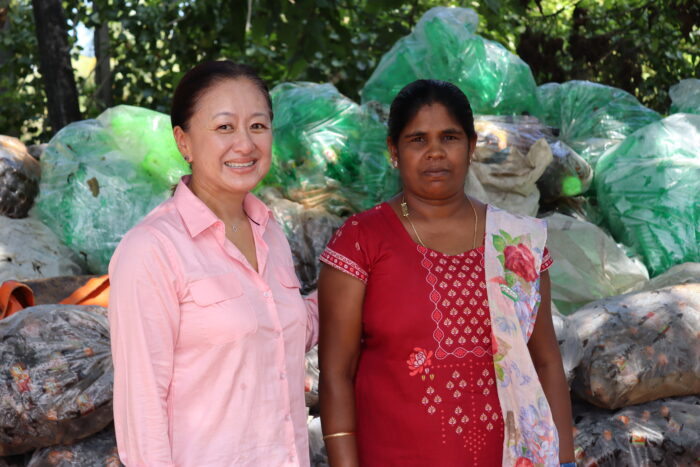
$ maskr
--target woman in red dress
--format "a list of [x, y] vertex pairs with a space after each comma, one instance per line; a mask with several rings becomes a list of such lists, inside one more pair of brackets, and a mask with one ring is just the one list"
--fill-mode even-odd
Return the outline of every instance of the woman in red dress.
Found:
[[[321, 417], [331, 466], [503, 466], [505, 426], [514, 423], [502, 414], [498, 391], [498, 345], [493, 334], [484, 267], [484, 241], [487, 206], [464, 195], [464, 185], [476, 138], [470, 106], [462, 91], [448, 83], [424, 79], [406, 86], [392, 103], [387, 141], [394, 166], [399, 169], [404, 190], [389, 201], [352, 217], [338, 230], [320, 259], [325, 263], [319, 281], [320, 314]], [[527, 345], [559, 435], [559, 462], [574, 461], [569, 395], [549, 310], [549, 281], [546, 270], [552, 262], [545, 248], [537, 271], [522, 271], [522, 275], [540, 276], [541, 303], [534, 328]], [[508, 245], [504, 253], [513, 270], [528, 264], [528, 253]], [[537, 465], [524, 456], [521, 465]]]

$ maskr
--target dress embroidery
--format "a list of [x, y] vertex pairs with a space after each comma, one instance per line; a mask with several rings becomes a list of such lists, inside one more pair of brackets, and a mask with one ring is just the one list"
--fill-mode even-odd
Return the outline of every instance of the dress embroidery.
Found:
[[[503, 433], [504, 427], [496, 392], [496, 378], [492, 355], [492, 335], [483, 264], [482, 248], [474, 249], [459, 255], [451, 256], [440, 254], [422, 246], [416, 245], [420, 265], [423, 270], [428, 288], [428, 299], [431, 306], [430, 317], [434, 325], [432, 336], [436, 350], [414, 348], [407, 361], [411, 377], [419, 375], [425, 383], [425, 391], [419, 403], [424, 406], [428, 416], [439, 416], [443, 444], [447, 443], [449, 433], [460, 440], [472, 463], [478, 463], [479, 455], [485, 447], [490, 433]], [[433, 355], [437, 362], [431, 362]]]

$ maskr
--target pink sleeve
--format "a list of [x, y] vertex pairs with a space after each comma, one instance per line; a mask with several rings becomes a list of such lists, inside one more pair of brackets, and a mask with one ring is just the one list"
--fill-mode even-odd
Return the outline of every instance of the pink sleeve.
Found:
[[318, 342], [319, 328], [318, 297], [318, 292], [315, 290], [308, 295], [303, 297], [307, 312], [307, 321], [306, 344], [306, 350], [307, 352]]
[[360, 280], [366, 284], [368, 278], [369, 268], [369, 262], [367, 252], [368, 245], [365, 245], [361, 222], [356, 216], [352, 216], [338, 229], [321, 255], [320, 260], [328, 265], [348, 274]]
[[110, 295], [109, 312], [114, 373], [114, 418], [119, 455], [126, 466], [172, 466], [167, 399], [173, 371], [174, 349], [179, 323], [179, 304], [174, 266], [169, 259], [163, 242], [158, 239], [155, 232], [143, 228], [127, 233], [110, 262]]

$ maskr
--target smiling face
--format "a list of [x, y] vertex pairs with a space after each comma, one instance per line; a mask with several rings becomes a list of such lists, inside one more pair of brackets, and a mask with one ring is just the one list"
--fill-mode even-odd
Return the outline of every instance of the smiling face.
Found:
[[270, 111], [265, 97], [256, 85], [246, 78], [221, 80], [205, 90], [198, 100], [194, 112], [188, 122], [186, 131], [178, 126], [173, 130], [181, 153], [190, 160], [192, 167], [192, 178], [190, 184], [192, 191], [199, 196], [217, 197], [233, 194], [243, 195], [253, 189], [267, 173], [271, 164], [272, 130]]
[[444, 104], [434, 103], [422, 107], [400, 133], [396, 144], [389, 138], [387, 142], [393, 159], [397, 161], [404, 188], [404, 192], [414, 194], [422, 198], [436, 200], [446, 199], [464, 193], [464, 185], [470, 158], [477, 140], [470, 141], [461, 125], [450, 114]]

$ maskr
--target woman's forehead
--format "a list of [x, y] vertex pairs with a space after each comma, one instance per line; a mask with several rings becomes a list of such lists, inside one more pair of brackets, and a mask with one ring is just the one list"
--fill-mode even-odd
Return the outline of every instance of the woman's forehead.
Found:
[[407, 124], [403, 131], [404, 132], [408, 131], [412, 132], [420, 130], [448, 129], [446, 128], [462, 130], [462, 127], [449, 111], [447, 107], [440, 103], [435, 102], [424, 105], [418, 109], [416, 113]]

